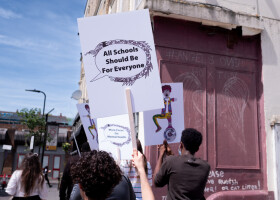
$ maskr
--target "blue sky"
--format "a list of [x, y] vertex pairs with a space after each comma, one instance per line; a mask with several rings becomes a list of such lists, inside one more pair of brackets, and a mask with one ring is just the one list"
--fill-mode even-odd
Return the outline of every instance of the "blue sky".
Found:
[[65, 116], [73, 118], [77, 112], [76, 107], [76, 101], [70, 98], [72, 93], [79, 88], [78, 83], [80, 75], [80, 55], [81, 49], [78, 34], [77, 18], [83, 17], [86, 0], [0, 0], [0, 111], [14, 111], [24, 108], [43, 108], [43, 94], [38, 93], [26, 92], [25, 89], [37, 89], [45, 92], [47, 96], [46, 103], [46, 113], [53, 108], [56, 108], [52, 113], [57, 115], [61, 113]]

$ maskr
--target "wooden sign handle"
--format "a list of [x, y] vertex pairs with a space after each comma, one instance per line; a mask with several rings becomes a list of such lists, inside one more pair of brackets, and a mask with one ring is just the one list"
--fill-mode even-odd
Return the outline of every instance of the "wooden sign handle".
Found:
[[132, 106], [131, 95], [131, 91], [128, 87], [126, 90], [126, 96], [128, 111], [129, 118], [130, 124], [131, 136], [133, 149], [137, 149], [136, 139], [135, 126], [134, 122]]

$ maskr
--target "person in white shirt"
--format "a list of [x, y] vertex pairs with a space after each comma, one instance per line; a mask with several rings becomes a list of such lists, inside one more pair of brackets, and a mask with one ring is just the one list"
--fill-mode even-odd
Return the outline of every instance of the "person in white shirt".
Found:
[[13, 173], [5, 191], [9, 194], [13, 196], [13, 200], [19, 200], [23, 199], [32, 200], [46, 200], [47, 198], [47, 190], [46, 185], [43, 174], [42, 173], [41, 166], [39, 161], [38, 154], [34, 153], [30, 153], [26, 154], [21, 164], [20, 168]]
[[154, 193], [153, 195], [152, 189], [149, 183], [145, 170], [145, 159], [143, 154], [135, 149], [133, 151], [133, 157], [132, 161], [133, 167], [135, 167], [136, 168], [138, 173], [140, 177], [141, 186], [142, 190], [142, 200], [155, 200]]
[[[132, 162], [133, 161], [126, 160], [122, 160], [120, 164], [120, 167], [124, 174], [129, 177], [130, 180], [137, 200], [142, 200], [142, 193], [141, 184], [140, 175], [137, 171], [135, 167], [133, 167]], [[152, 186], [152, 169], [150, 164], [147, 160], [145, 156], [146, 155], [143, 155], [144, 163], [144, 169], [150, 186]], [[143, 153], [143, 151], [141, 143], [139, 139], [137, 139], [137, 149], [142, 155]]]

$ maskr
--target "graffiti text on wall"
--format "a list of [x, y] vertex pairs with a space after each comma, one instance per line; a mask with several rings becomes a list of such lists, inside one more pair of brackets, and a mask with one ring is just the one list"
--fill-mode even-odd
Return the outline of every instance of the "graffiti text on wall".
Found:
[[261, 188], [259, 179], [256, 183], [244, 183], [240, 184], [240, 182], [235, 178], [230, 178], [226, 177], [224, 171], [217, 171], [211, 170], [213, 171], [210, 171], [207, 182], [207, 184], [204, 191], [206, 193], [212, 193], [220, 191], [226, 191], [245, 190], [260, 190]]

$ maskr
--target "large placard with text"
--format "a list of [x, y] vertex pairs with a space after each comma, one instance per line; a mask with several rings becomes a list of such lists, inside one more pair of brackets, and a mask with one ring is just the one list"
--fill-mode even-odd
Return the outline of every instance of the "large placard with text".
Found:
[[89, 102], [89, 105], [94, 113], [94, 117], [98, 118], [124, 114], [128, 113], [126, 101], [125, 89], [128, 88], [131, 90], [132, 100], [132, 106], [133, 112], [145, 111], [162, 108], [163, 105], [160, 80], [151, 24], [150, 18], [148, 10], [138, 10], [138, 11], [82, 18], [78, 19], [79, 32], [81, 44]]

